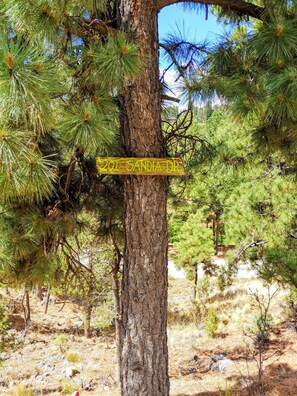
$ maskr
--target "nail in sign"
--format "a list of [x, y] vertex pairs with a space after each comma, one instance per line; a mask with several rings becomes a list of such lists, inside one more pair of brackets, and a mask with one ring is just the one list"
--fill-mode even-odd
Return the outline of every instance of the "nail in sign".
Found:
[[185, 175], [185, 171], [183, 163], [181, 159], [177, 158], [128, 158], [106, 157], [103, 158], [97, 157], [96, 160], [97, 169], [100, 174], [108, 174], [131, 175], [146, 175], [150, 176], [154, 175], [167, 176], [181, 176]]

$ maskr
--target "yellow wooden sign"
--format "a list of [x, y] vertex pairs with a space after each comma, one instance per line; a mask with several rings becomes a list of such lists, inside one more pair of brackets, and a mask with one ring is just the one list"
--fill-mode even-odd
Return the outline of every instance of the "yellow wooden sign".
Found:
[[100, 174], [110, 174], [131, 175], [129, 174], [138, 175], [152, 175], [175, 176], [181, 176], [185, 175], [185, 171], [183, 163], [181, 159], [175, 158], [131, 158], [103, 157], [97, 157], [96, 160], [97, 169]]

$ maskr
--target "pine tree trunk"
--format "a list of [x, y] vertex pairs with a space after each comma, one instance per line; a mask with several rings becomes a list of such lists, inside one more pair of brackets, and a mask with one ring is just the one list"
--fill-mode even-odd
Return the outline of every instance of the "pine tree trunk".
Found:
[[215, 229], [214, 227], [215, 233], [215, 255], [217, 256], [219, 252], [219, 246], [220, 228], [220, 212], [216, 212], [216, 217], [214, 223]]
[[[114, 306], [116, 314], [115, 322], [116, 340], [117, 354], [118, 360], [120, 363], [121, 351], [120, 347], [121, 343], [121, 286], [119, 277], [120, 267], [121, 256], [116, 244], [112, 238], [115, 249], [115, 253], [111, 272], [112, 278], [112, 286], [114, 297]], [[120, 369], [118, 366], [118, 378], [120, 378]]]
[[217, 256], [219, 252], [219, 223], [216, 219], [215, 224], [215, 255]]
[[25, 287], [24, 295], [23, 296], [22, 303], [24, 315], [25, 327], [27, 327], [27, 325], [31, 319], [31, 315], [30, 302], [29, 290], [25, 289], [27, 288]]
[[[125, 200], [125, 245], [122, 290], [122, 316], [120, 340], [120, 364], [121, 396], [165, 396], [169, 394], [167, 336], [167, 248], [166, 199], [167, 182], [166, 177], [146, 176], [126, 176], [124, 180]], [[146, 0], [120, 0], [120, 18], [122, 26], [132, 41], [138, 43], [145, 63], [141, 76], [132, 82], [125, 82], [122, 94], [122, 128], [126, 155], [136, 157], [165, 157], [161, 130], [160, 111], [160, 96], [158, 58], [157, 12], [153, 7], [153, 2]]]
[[91, 326], [92, 308], [92, 300], [88, 294], [87, 300], [86, 313], [85, 325], [84, 332], [86, 338], [91, 338]]
[[26, 311], [26, 322], [28, 323], [31, 319], [31, 314], [30, 301], [30, 297], [28, 289], [25, 293]]
[[195, 264], [195, 267], [194, 272], [195, 270], [194, 279], [194, 285], [193, 298], [194, 302], [196, 300], [197, 292], [198, 278], [198, 274], [199, 264]]
[[41, 301], [43, 300], [43, 287], [40, 285], [39, 285], [35, 287], [35, 294], [37, 298]]
[[48, 310], [49, 303], [50, 299], [50, 287], [49, 285], [47, 289], [46, 301], [45, 308], [45, 312], [43, 313], [47, 314]]
[[[88, 281], [88, 289], [86, 299], [85, 320], [85, 335], [86, 339], [91, 337], [91, 322], [93, 306], [93, 295], [94, 287], [92, 275], [90, 273]], [[92, 261], [90, 258], [90, 265], [89, 267], [92, 272], [93, 269]]]

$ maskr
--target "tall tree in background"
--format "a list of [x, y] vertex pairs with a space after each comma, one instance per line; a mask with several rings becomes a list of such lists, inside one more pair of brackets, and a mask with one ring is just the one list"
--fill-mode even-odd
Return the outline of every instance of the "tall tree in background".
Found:
[[[102, 128], [107, 122], [100, 117], [99, 105], [107, 98], [102, 89], [107, 86], [108, 94], [119, 92], [121, 127], [122, 151], [126, 156], [139, 157], [165, 157], [166, 153], [161, 127], [158, 55], [157, 16], [161, 8], [182, 1], [168, 0], [156, 0], [151, 2], [143, 0], [95, 1], [40, 0], [33, 2], [21, 0], [4, 0], [1, 5], [4, 19], [13, 24], [8, 26], [20, 39], [15, 57], [11, 57], [10, 47], [1, 57], [5, 65], [6, 81], [9, 75], [11, 89], [2, 108], [8, 112], [6, 121], [13, 130], [11, 140], [16, 153], [23, 153], [21, 147], [25, 146], [23, 133], [18, 139], [15, 131], [30, 130], [33, 147], [40, 146], [39, 131], [46, 133], [55, 129], [53, 99], [59, 97], [61, 102], [66, 102], [66, 115], [62, 116], [62, 133], [72, 144], [75, 151], [67, 169], [68, 177], [64, 178], [62, 207], [52, 206], [56, 216], [65, 206], [69, 197], [71, 181], [75, 183], [73, 170], [77, 163], [85, 164], [84, 159], [91, 141], [96, 155], [97, 137], [102, 145], [101, 137], [109, 134], [98, 133], [98, 125]], [[126, 176], [124, 180], [125, 214], [125, 243], [120, 332], [120, 370], [122, 395], [164, 396], [169, 394], [168, 361], [166, 328], [167, 296], [167, 246], [166, 201], [167, 181], [165, 177]], [[37, 97], [37, 88], [41, 86], [40, 74], [44, 73], [45, 62], [37, 62], [32, 65], [32, 76], [38, 76], [25, 87], [15, 79], [17, 69], [15, 61], [24, 50], [24, 41], [40, 33], [47, 40], [46, 55], [52, 54], [52, 62], [69, 66], [65, 81], [73, 83], [74, 90], [63, 94], [51, 91], [51, 70], [48, 71], [48, 88], [40, 90]], [[31, 186], [31, 202], [37, 203], [50, 196], [51, 184], [55, 178], [55, 172], [49, 172], [44, 155], [39, 158], [27, 157], [27, 176], [39, 178]], [[241, 17], [249, 16], [261, 19], [264, 8], [241, 0], [190, 1], [190, 3], [219, 5], [223, 10]], [[24, 113], [18, 110], [29, 105], [22, 100], [22, 96], [15, 96], [13, 101], [9, 102], [11, 94], [17, 92], [16, 88], [32, 94], [32, 106]], [[26, 201], [27, 189], [14, 182], [14, 192], [7, 197], [9, 202], [16, 197], [21, 201], [21, 196]], [[145, 64], [137, 78], [132, 78], [136, 73], [135, 54], [137, 46]], [[3, 184], [14, 179], [16, 167], [12, 169], [2, 169]], [[30, 55], [20, 60], [20, 65], [29, 67], [32, 59]], [[132, 45], [116, 34], [119, 29], [125, 32]], [[2, 143], [11, 138], [2, 133]], [[34, 173], [35, 164], [41, 164], [38, 173]], [[63, 174], [58, 174], [58, 181], [63, 180]]]

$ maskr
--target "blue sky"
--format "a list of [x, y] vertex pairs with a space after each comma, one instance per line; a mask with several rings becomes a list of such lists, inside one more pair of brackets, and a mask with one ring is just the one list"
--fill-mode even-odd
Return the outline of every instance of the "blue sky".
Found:
[[[176, 4], [163, 8], [159, 14], [159, 37], [161, 41], [166, 35], [176, 29], [176, 25], [181, 27], [184, 26], [184, 30], [187, 34], [189, 41], [203, 42], [206, 38], [211, 41], [216, 39], [216, 34], [224, 34], [224, 27], [218, 24], [214, 16], [210, 12], [208, 15], [208, 20], [205, 19], [206, 16], [204, 11], [197, 12], [195, 11], [184, 11], [181, 4]], [[160, 59], [160, 67], [163, 69], [166, 65], [162, 59]]]

